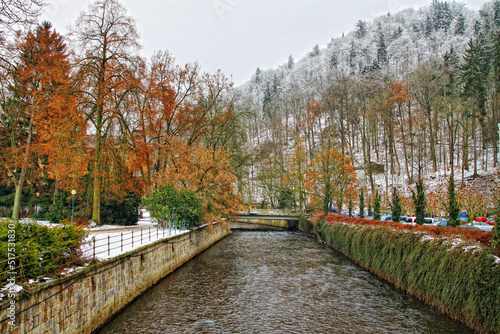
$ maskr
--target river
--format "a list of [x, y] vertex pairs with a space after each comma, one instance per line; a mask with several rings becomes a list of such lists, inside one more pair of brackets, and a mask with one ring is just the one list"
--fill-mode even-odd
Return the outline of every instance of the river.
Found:
[[320, 245], [304, 234], [288, 232], [244, 232], [236, 231], [164, 279], [132, 303], [97, 333], [289, 333], [474, 333], [465, 327], [378, 278], [326, 246]]

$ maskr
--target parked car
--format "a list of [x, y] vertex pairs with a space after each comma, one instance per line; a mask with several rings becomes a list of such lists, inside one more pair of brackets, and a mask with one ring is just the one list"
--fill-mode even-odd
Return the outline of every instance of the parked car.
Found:
[[486, 222], [488, 218], [485, 216], [482, 216], [478, 217], [475, 219], [473, 220], [476, 222]]
[[424, 220], [424, 224], [433, 224], [436, 220], [433, 218], [425, 217]]
[[470, 227], [470, 226], [474, 227], [479, 230], [487, 232], [492, 232], [494, 226], [489, 225], [483, 222], [473, 222], [472, 226], [470, 223], [462, 225], [461, 227]]
[[495, 221], [493, 217], [489, 217], [486, 222], [486, 224], [493, 226], [495, 225]]
[[443, 227], [448, 226], [450, 226], [449, 221], [448, 219], [440, 219], [438, 220], [437, 220], [433, 223], [431, 225]]
[[380, 219], [382, 221], [392, 221], [392, 215], [390, 214], [383, 214]]
[[463, 228], [467, 228], [476, 230], [480, 230], [481, 232], [481, 229], [476, 226], [469, 224], [464, 224], [459, 227]]
[[401, 223], [405, 223], [406, 221], [407, 216], [400, 216], [399, 222]]

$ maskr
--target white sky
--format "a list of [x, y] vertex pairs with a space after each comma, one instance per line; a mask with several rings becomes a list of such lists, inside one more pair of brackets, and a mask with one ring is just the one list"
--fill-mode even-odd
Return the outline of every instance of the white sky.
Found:
[[[205, 72], [214, 72], [219, 68], [238, 85], [248, 80], [258, 67], [264, 69], [285, 63], [290, 53], [297, 62], [318, 43], [323, 48], [329, 41], [353, 30], [356, 22], [361, 19], [367, 21], [389, 12], [393, 13], [409, 7], [417, 8], [430, 4], [432, 0], [182, 0], [120, 0], [128, 10], [128, 14], [135, 18], [143, 47], [141, 54], [149, 59], [155, 50], [169, 50], [176, 59], [177, 65], [197, 61]], [[87, 9], [88, 0], [46, 0], [49, 5], [41, 19], [51, 21], [58, 32], [66, 34], [68, 24], [73, 24], [81, 11]], [[477, 10], [487, 1], [484, 0], [465, 0], [469, 8]]]

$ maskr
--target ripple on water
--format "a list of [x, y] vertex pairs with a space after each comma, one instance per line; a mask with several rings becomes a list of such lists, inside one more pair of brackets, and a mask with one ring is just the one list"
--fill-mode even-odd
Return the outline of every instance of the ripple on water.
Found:
[[179, 269], [136, 300], [102, 329], [99, 333], [473, 333], [461, 325], [403, 293], [354, 264], [341, 255], [301, 234], [286, 232], [235, 232]]

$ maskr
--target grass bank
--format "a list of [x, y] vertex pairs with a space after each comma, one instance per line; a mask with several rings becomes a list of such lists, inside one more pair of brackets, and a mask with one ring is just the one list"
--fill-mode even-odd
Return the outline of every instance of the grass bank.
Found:
[[361, 219], [358, 225], [355, 220], [338, 216], [330, 216], [325, 220], [324, 216], [312, 220], [309, 226], [301, 225], [302, 230], [314, 231], [318, 238], [372, 272], [447, 314], [457, 320], [482, 333], [500, 333], [500, 258], [488, 246], [488, 238], [481, 233], [470, 237], [456, 234], [455, 229], [428, 230], [420, 228], [403, 228], [397, 223], [392, 226], [387, 224], [378, 226], [374, 223], [368, 223]]

